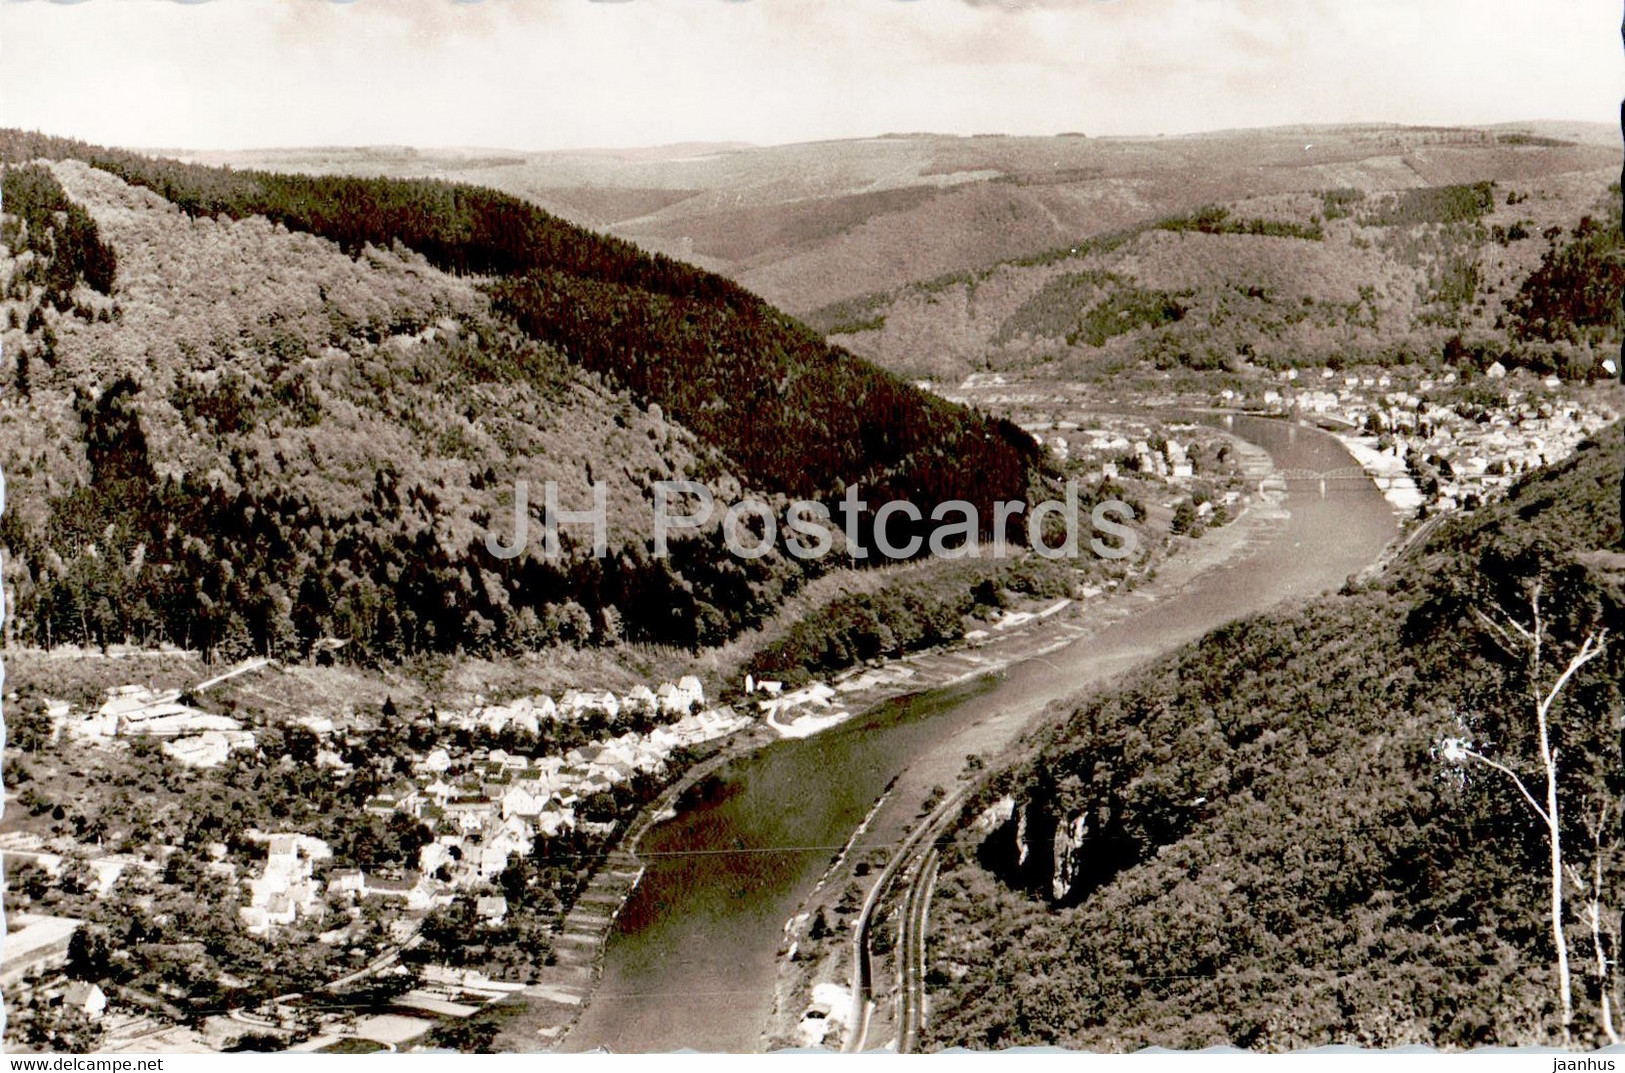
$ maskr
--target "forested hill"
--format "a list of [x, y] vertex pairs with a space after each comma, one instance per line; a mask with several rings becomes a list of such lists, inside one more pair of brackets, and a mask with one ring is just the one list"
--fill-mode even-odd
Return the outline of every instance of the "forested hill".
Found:
[[726, 279], [567, 223], [522, 200], [495, 191], [440, 181], [315, 177], [197, 166], [13, 130], [0, 133], [0, 162], [77, 159], [151, 190], [192, 216], [258, 217], [331, 240], [353, 255], [365, 247], [405, 246], [446, 272], [503, 277], [497, 299], [535, 339], [554, 346], [574, 363], [621, 383], [642, 401], [654, 404], [738, 463], [748, 484], [765, 490], [818, 499], [859, 481], [877, 490], [876, 501], [905, 495], [926, 503], [951, 497], [970, 500], [989, 518], [995, 500], [1025, 497], [1039, 453], [1029, 437], [1013, 426], [948, 404], [823, 341], [816, 333]]
[[[640, 331], [621, 364], [583, 362], [595, 318], [568, 302], [555, 322], [525, 314], [533, 335], [492, 302], [490, 279], [443, 272], [403, 242], [354, 247], [253, 214], [186, 212], [151, 188], [75, 159], [6, 165], [0, 262], [0, 455], [10, 492], [0, 528], [9, 594], [8, 641], [45, 646], [167, 642], [229, 659], [257, 652], [300, 659], [326, 638], [347, 640], [346, 657], [379, 662], [427, 652], [514, 653], [563, 644], [663, 643], [694, 647], [719, 644], [768, 617], [820, 567], [777, 553], [746, 562], [725, 553], [716, 528], [675, 542], [669, 559], [649, 554], [651, 483], [680, 478], [706, 483], [720, 502], [785, 487], [829, 491], [852, 479], [899, 494], [983, 499], [1024, 487], [1032, 451], [1022, 436], [911, 389], [840, 352], [791, 346], [801, 329], [732, 288], [695, 276], [698, 297], [672, 297], [611, 280], [660, 270], [656, 261], [592, 279], [555, 268], [499, 282], [502, 301], [611, 287], [621, 310], [641, 311]], [[588, 506], [592, 482], [608, 486], [609, 556], [591, 559], [584, 531], [564, 530], [565, 559], [541, 560], [541, 482], [558, 481], [564, 510]], [[529, 554], [500, 561], [484, 548], [488, 529], [508, 537], [515, 481], [532, 482]], [[729, 438], [752, 432], [788, 453], [734, 455]], [[723, 292], [764, 313], [758, 322], [712, 299]], [[684, 310], [680, 331], [648, 311]], [[580, 316], [582, 337], [547, 332]], [[781, 471], [802, 443], [807, 464]], [[673, 417], [690, 406], [698, 431]]]
[[[1229, 1045], [1272, 1050], [1332, 1044], [1520, 1045], [1563, 1041], [1549, 906], [1545, 828], [1511, 781], [1483, 761], [1450, 757], [1452, 739], [1515, 771], [1545, 799], [1530, 687], [1547, 690], [1586, 639], [1609, 627], [1606, 654], [1577, 673], [1553, 710], [1564, 854], [1574, 873], [1564, 884], [1577, 1043], [1608, 1043], [1598, 999], [1606, 987], [1618, 1011], [1619, 978], [1598, 979], [1588, 905], [1597, 901], [1603, 955], [1618, 949], [1625, 880], [1621, 846], [1621, 676], [1625, 669], [1617, 512], [1622, 457], [1617, 426], [1561, 465], [1524, 478], [1504, 501], [1447, 525], [1374, 584], [1227, 627], [1063, 713], [1032, 759], [994, 779], [968, 817], [1010, 792], [1016, 815], [991, 833], [966, 826], [933, 899], [933, 1043], [986, 1047], [1054, 1043], [1095, 1049]], [[1536, 628], [1531, 595], [1538, 583], [1544, 646], [1539, 674], [1533, 677], [1516, 627]]]

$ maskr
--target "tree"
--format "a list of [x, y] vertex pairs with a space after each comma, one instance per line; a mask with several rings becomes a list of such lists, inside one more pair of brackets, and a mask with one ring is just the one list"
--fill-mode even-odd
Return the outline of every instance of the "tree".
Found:
[[434, 1046], [450, 1048], [462, 1053], [492, 1053], [498, 1032], [498, 1026], [490, 1020], [470, 1018], [459, 1021], [447, 1022], [436, 1027], [430, 1034], [428, 1040]]
[[[1538, 800], [1515, 769], [1478, 751], [1464, 738], [1447, 739], [1442, 754], [1453, 764], [1476, 761], [1507, 776], [1544, 826], [1549, 853], [1550, 922], [1554, 944], [1564, 1039], [1570, 1038], [1574, 1012], [1570, 969], [1564, 923], [1564, 885], [1569, 876], [1564, 864], [1557, 746], [1553, 742], [1553, 713], [1577, 672], [1605, 652], [1606, 628], [1588, 634], [1552, 683], [1545, 684], [1545, 661], [1549, 639], [1541, 606], [1542, 587], [1537, 581], [1530, 593], [1531, 623], [1526, 626], [1507, 613], [1494, 617], [1475, 610], [1479, 621], [1504, 650], [1524, 660], [1535, 719], [1536, 746], [1545, 780], [1544, 800]], [[1591, 904], [1599, 963], [1605, 971], [1606, 963], [1597, 926], [1601, 881], [1601, 855], [1594, 861], [1595, 891]], [[1611, 1038], [1616, 1038], [1603, 986], [1603, 1026]], [[1597, 836], [1600, 850], [1601, 826]]]
[[1171, 532], [1177, 535], [1188, 534], [1194, 534], [1199, 527], [1199, 516], [1196, 508], [1189, 498], [1182, 498], [1176, 506], [1171, 525]]
[[620, 643], [624, 637], [623, 619], [619, 609], [612, 605], [606, 605], [600, 612], [600, 622], [598, 636], [599, 643], [606, 646], [612, 646]]

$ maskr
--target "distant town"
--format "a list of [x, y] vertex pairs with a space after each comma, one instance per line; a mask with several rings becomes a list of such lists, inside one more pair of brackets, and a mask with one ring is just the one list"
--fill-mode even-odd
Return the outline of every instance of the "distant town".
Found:
[[[1452, 370], [1435, 375], [1406, 371], [1285, 370], [1273, 377], [1259, 377], [1249, 386], [1152, 400], [1159, 410], [1212, 409], [1310, 421], [1334, 433], [1399, 511], [1418, 519], [1475, 507], [1495, 497], [1524, 473], [1560, 460], [1619, 417], [1613, 406], [1583, 385], [1506, 369], [1496, 361], [1469, 382]], [[1157, 431], [1193, 427], [1170, 422], [1166, 412], [1155, 418], [1067, 412], [1072, 406], [1099, 405], [1090, 389], [1079, 385], [1035, 383], [996, 374], [974, 374], [952, 391], [931, 386], [953, 401], [1010, 407], [1022, 415], [1021, 425], [1043, 443], [1057, 460], [1113, 480], [1127, 470], [1166, 478], [1174, 488], [1194, 478], [1188, 447]], [[1320, 474], [1291, 474], [1298, 480]]]

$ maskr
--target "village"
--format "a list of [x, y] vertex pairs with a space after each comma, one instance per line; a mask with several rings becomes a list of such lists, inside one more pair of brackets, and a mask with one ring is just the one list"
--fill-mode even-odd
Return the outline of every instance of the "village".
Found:
[[[851, 716], [842, 701], [852, 694], [909, 684], [910, 668], [881, 666], [786, 690], [781, 682], [746, 679], [736, 706], [709, 704], [697, 676], [617, 692], [578, 689], [430, 710], [412, 717], [434, 742], [365, 799], [359, 818], [425, 832], [412, 860], [367, 868], [345, 861], [329, 840], [303, 829], [251, 828], [243, 832], [247, 856], [219, 840], [203, 846], [204, 872], [235, 887], [236, 927], [271, 948], [284, 934], [310, 934], [335, 952], [356, 948], [382, 918], [386, 955], [338, 979], [347, 986], [404, 972], [399, 954], [420, 945], [426, 920], [463, 904], [477, 926], [497, 935], [518, 910], [504, 894], [503, 877], [541, 845], [608, 846], [627, 817], [617, 803], [641, 803], [695, 752], [756, 725], [781, 737], [802, 737], [837, 725]], [[316, 1018], [283, 1001], [210, 1019], [194, 1031], [65, 974], [80, 918], [30, 909], [10, 914], [0, 978], [15, 1012], [97, 1030], [103, 1047], [218, 1049], [246, 1031], [317, 1042], [360, 1033], [401, 1045], [427, 1031], [437, 1017], [465, 1017], [535, 981], [433, 962], [419, 967], [408, 988], [369, 1020]], [[220, 714], [204, 707], [209, 690], [233, 678], [282, 672], [273, 661], [255, 658], [185, 691], [129, 684], [109, 688], [101, 705], [85, 709], [57, 699], [43, 705], [51, 739], [61, 747], [113, 757], [142, 743], [157, 749], [163, 763], [202, 773], [218, 771], [234, 757], [257, 758], [264, 739], [296, 728], [312, 741], [307, 764], [341, 787], [357, 776], [356, 746], [365, 748], [367, 720], [308, 713], [274, 725], [251, 713]], [[178, 848], [160, 845], [153, 853], [116, 852], [96, 831], [57, 836], [13, 829], [0, 836], [9, 871], [102, 901], [131, 876], [150, 886], [168, 882]], [[559, 740], [580, 742], [557, 752], [523, 746]]]

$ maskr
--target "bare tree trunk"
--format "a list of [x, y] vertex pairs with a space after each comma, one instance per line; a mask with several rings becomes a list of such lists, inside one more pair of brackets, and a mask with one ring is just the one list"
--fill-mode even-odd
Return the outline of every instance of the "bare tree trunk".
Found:
[[1550, 878], [1551, 896], [1551, 926], [1556, 950], [1564, 1039], [1569, 1040], [1573, 1018], [1572, 984], [1563, 918], [1563, 873], [1561, 839], [1558, 825], [1554, 754], [1548, 768], [1548, 824], [1551, 866]]
[[1612, 1001], [1610, 963], [1603, 939], [1602, 918], [1602, 867], [1601, 826], [1598, 827], [1589, 898], [1587, 906], [1587, 917], [1593, 941], [1594, 964], [1599, 996], [1599, 1022], [1611, 1044], [1618, 1044], [1622, 1041], [1614, 1024]]
[[[1540, 699], [1538, 681], [1531, 683], [1536, 695], [1538, 733], [1541, 757], [1546, 776], [1546, 803], [1545, 814], [1550, 852], [1550, 875], [1551, 925], [1556, 951], [1564, 1037], [1568, 1041], [1573, 1020], [1572, 986], [1563, 918], [1563, 889], [1564, 879], [1560, 816], [1557, 786], [1557, 750], [1551, 746], [1548, 710], [1562, 683], [1544, 700]], [[1542, 628], [1536, 596], [1533, 672], [1538, 676]]]
[[1479, 612], [1479, 618], [1510, 653], [1521, 649], [1526, 653], [1530, 688], [1535, 707], [1539, 752], [1546, 779], [1545, 805], [1539, 803], [1513, 768], [1467, 749], [1461, 754], [1479, 760], [1509, 777], [1547, 829], [1550, 855], [1550, 924], [1555, 948], [1564, 1041], [1570, 1040], [1573, 1018], [1572, 983], [1564, 925], [1564, 875], [1560, 802], [1558, 794], [1558, 750], [1551, 744], [1551, 714], [1571, 679], [1588, 663], [1605, 652], [1607, 630], [1588, 636], [1549, 689], [1542, 693], [1541, 684], [1544, 650], [1544, 622], [1541, 610], [1541, 588], [1537, 585], [1531, 594], [1532, 623], [1526, 628], [1508, 615], [1500, 624]]

